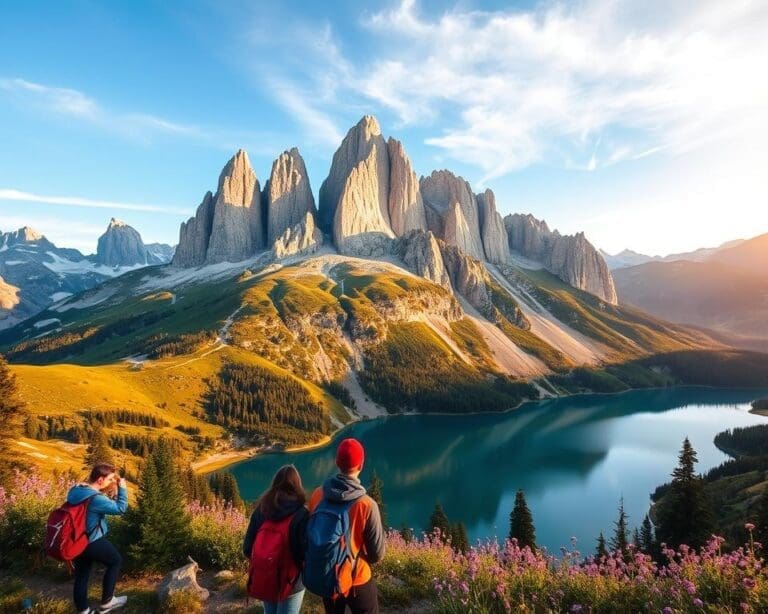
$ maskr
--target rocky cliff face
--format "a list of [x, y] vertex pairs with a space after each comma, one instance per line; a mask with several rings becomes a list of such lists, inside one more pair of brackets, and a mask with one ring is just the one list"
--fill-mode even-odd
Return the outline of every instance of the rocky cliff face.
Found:
[[503, 219], [496, 209], [495, 194], [488, 188], [485, 192], [476, 196], [479, 212], [481, 233], [485, 254], [488, 261], [497, 264], [506, 264], [509, 260], [509, 244], [506, 230]]
[[227, 261], [234, 262], [248, 259], [265, 247], [266, 238], [261, 203], [261, 194], [259, 184], [245, 151], [239, 150], [224, 167], [220, 175], [216, 194], [207, 193], [198, 207], [195, 216], [181, 225], [178, 245], [173, 260], [174, 265], [184, 267]]
[[315, 215], [315, 203], [304, 161], [297, 148], [293, 148], [281, 154], [274, 162], [269, 180], [265, 188], [267, 223], [267, 241], [270, 246], [287, 231], [292, 229], [303, 221], [307, 213]]
[[180, 228], [179, 241], [172, 263], [177, 266], [184, 267], [198, 266], [205, 263], [213, 223], [214, 203], [212, 192], [208, 191], [205, 195], [201, 203], [197, 208], [195, 216], [187, 221], [182, 223]]
[[280, 236], [276, 238], [272, 245], [272, 253], [273, 257], [279, 259], [294, 255], [314, 253], [323, 243], [322, 232], [315, 226], [315, 219], [312, 211], [307, 211], [304, 215], [303, 219], [292, 227], [285, 230]]
[[389, 239], [394, 237], [389, 220], [389, 183], [390, 167], [387, 146], [376, 120], [371, 116], [366, 116], [348, 132], [334, 156], [329, 174], [321, 186], [319, 198], [319, 218], [321, 229], [332, 232], [335, 245], [341, 253], [369, 256], [384, 255], [388, 250]]
[[163, 259], [148, 249], [143, 242], [139, 233], [125, 222], [112, 218], [106, 231], [98, 238], [97, 252], [93, 260], [100, 264], [113, 267], [160, 264], [166, 263], [169, 259]]
[[388, 207], [390, 218], [391, 228], [395, 235], [402, 236], [414, 230], [427, 230], [427, 225], [422, 197], [420, 193], [419, 182], [401, 142], [390, 137], [387, 142], [387, 148], [390, 166], [390, 173]]
[[431, 211], [427, 216], [429, 228], [450, 245], [455, 245], [469, 255], [479, 260], [486, 260], [480, 231], [479, 214], [476, 200], [468, 182], [446, 170], [432, 172], [430, 176], [421, 178], [420, 188], [425, 205]]
[[222, 171], [215, 200], [212, 227], [207, 254], [206, 261], [212, 263], [227, 261], [234, 262], [245, 260], [264, 247], [264, 230], [261, 211], [261, 195], [259, 183], [244, 150], [239, 150]]
[[444, 264], [439, 243], [434, 234], [430, 231], [414, 230], [396, 240], [393, 244], [393, 253], [399, 256], [411, 271], [447, 289], [452, 290], [450, 278]]
[[530, 259], [540, 262], [545, 268], [572, 286], [591, 293], [611, 304], [618, 304], [617, 296], [612, 275], [604, 259], [581, 232], [574, 235], [561, 235], [556, 231], [550, 231], [546, 223], [528, 215], [515, 214], [507, 216], [504, 220], [509, 240], [510, 250]]

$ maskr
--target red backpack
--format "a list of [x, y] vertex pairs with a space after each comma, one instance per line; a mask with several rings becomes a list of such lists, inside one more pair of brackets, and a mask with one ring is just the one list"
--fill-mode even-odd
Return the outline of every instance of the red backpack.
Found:
[[57, 560], [69, 563], [83, 552], [88, 545], [90, 536], [87, 530], [86, 520], [88, 507], [93, 497], [99, 493], [95, 493], [77, 504], [65, 503], [50, 513], [47, 521], [44, 548], [46, 554]]
[[249, 596], [268, 602], [279, 602], [288, 598], [291, 594], [296, 581], [299, 576], [299, 569], [293, 559], [290, 548], [289, 530], [293, 515], [279, 520], [265, 520], [258, 531], [251, 552], [247, 591]]

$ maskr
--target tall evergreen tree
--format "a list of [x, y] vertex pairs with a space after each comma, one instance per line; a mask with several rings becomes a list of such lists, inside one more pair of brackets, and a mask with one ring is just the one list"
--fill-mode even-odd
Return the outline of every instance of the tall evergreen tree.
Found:
[[371, 482], [369, 487], [367, 493], [378, 505], [383, 526], [385, 530], [388, 528], [386, 509], [383, 499], [383, 482], [374, 469], [371, 479]]
[[215, 500], [207, 479], [205, 475], [197, 474], [190, 465], [183, 474], [182, 484], [187, 501], [197, 501], [204, 505], [211, 505]]
[[628, 517], [625, 511], [623, 495], [620, 500], [618, 511], [619, 513], [618, 519], [614, 523], [615, 526], [614, 535], [610, 543], [612, 550], [621, 552], [622, 554], [626, 555], [628, 542], [628, 532], [627, 523]]
[[434, 510], [429, 520], [430, 534], [436, 529], [439, 529], [441, 535], [444, 540], [451, 536], [451, 528], [449, 520], [440, 503], [436, 503]]
[[641, 546], [641, 539], [640, 532], [638, 527], [633, 528], [632, 541], [632, 545], [638, 550], [640, 550]]
[[456, 552], [467, 553], [469, 549], [469, 541], [466, 526], [461, 521], [451, 526], [451, 545]]
[[143, 569], [163, 571], [183, 562], [189, 537], [189, 518], [184, 506], [184, 494], [170, 443], [164, 438], [160, 438], [152, 453], [148, 457], [142, 471], [138, 505], [129, 517], [129, 521], [134, 528], [137, 539], [130, 549], [130, 554]]
[[605, 538], [603, 532], [601, 531], [598, 538], [597, 542], [596, 551], [597, 558], [599, 559], [603, 557], [607, 557], [608, 555]]
[[4, 357], [0, 354], [0, 484], [10, 475], [12, 463], [9, 457], [10, 442], [20, 433], [23, 405], [19, 398], [15, 377], [10, 370]]
[[86, 465], [91, 467], [99, 463], [106, 463], [115, 464], [113, 451], [109, 444], [107, 436], [101, 424], [96, 423], [93, 427], [86, 454]]
[[655, 550], [655, 542], [653, 532], [653, 528], [649, 516], [646, 514], [640, 529], [640, 541], [639, 546], [641, 550], [648, 554], [654, 555]]
[[525, 499], [524, 492], [520, 489], [516, 494], [514, 506], [510, 516], [510, 521], [509, 540], [516, 539], [520, 548], [529, 547], [534, 550], [536, 546], [535, 528], [533, 522], [532, 515]]
[[703, 479], [695, 473], [695, 465], [698, 461], [696, 453], [687, 437], [686, 437], [679, 455], [679, 462], [672, 474], [672, 481], [667, 492], [657, 505], [657, 521], [656, 533], [658, 541], [663, 542], [676, 549], [681, 543], [698, 548], [706, 543], [714, 529], [714, 517], [705, 493]]

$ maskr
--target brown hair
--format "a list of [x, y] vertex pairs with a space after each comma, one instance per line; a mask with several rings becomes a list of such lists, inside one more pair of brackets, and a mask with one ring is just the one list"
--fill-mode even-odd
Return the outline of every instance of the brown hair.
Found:
[[94, 483], [99, 479], [107, 476], [111, 474], [116, 472], [116, 466], [106, 463], [98, 463], [92, 469], [88, 479], [88, 483]]
[[296, 501], [300, 505], [306, 504], [306, 494], [303, 488], [300, 476], [296, 468], [292, 465], [285, 465], [276, 472], [273, 478], [270, 488], [262, 494], [257, 503], [256, 507], [265, 518], [272, 518], [277, 512], [282, 501]]

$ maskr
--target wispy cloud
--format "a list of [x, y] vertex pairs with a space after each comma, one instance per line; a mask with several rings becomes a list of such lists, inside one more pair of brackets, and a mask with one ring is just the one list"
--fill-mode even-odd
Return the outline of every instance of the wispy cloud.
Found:
[[19, 104], [36, 109], [41, 112], [73, 118], [135, 140], [149, 140], [156, 135], [165, 134], [202, 137], [204, 132], [196, 126], [175, 122], [165, 118], [142, 112], [124, 112], [107, 108], [96, 100], [84, 93], [75, 89], [45, 85], [18, 78], [0, 78], [0, 89]]
[[[0, 188], [0, 201], [29, 202], [59, 206], [82, 207], [104, 209], [126, 210], [142, 212], [152, 212], [180, 216], [186, 216], [190, 214], [191, 208], [184, 208], [162, 205], [119, 202], [70, 196], [58, 196], [44, 195], [6, 188]], [[5, 221], [5, 216], [0, 216], [0, 221]]]
[[[402, 126], [442, 127], [425, 141], [448, 157], [479, 167], [485, 181], [539, 162], [591, 170], [661, 152], [677, 156], [722, 139], [754, 138], [756, 130], [768, 131], [768, 81], [762, 77], [768, 50], [768, 5], [758, 0], [724, 3], [718, 0], [684, 1], [673, 4], [652, 0], [640, 7], [626, 0], [589, 0], [577, 3], [543, 2], [529, 10], [476, 11], [461, 3], [447, 11], [426, 13], [416, 0], [401, 0], [394, 8], [368, 15], [362, 20], [364, 48], [344, 53], [330, 26], [316, 28], [314, 36], [290, 36], [290, 43], [301, 47], [300, 55], [307, 68], [282, 72], [275, 98], [300, 121], [330, 140], [338, 130], [328, 130], [344, 111], [354, 108], [389, 110]], [[300, 92], [299, 103], [283, 92]]]

